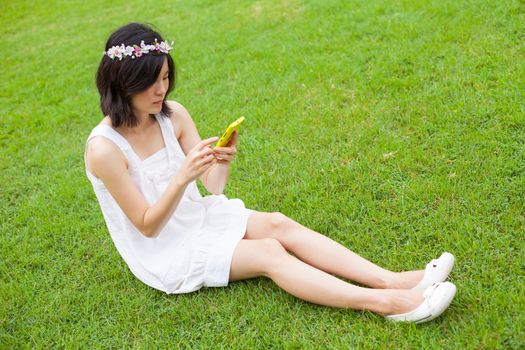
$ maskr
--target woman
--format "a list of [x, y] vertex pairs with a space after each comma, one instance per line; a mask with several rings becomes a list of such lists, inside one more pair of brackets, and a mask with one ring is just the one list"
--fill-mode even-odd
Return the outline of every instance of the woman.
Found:
[[[202, 140], [191, 117], [181, 104], [166, 99], [175, 82], [175, 66], [169, 53], [172, 48], [156, 31], [142, 24], [131, 23], [115, 31], [107, 41], [97, 74], [97, 86], [104, 118], [93, 130], [86, 144], [85, 160], [87, 176], [91, 181], [115, 246], [135, 276], [149, 286], [168, 293], [188, 293], [203, 287], [227, 286], [228, 282], [262, 276], [268, 277], [286, 291], [299, 298], [322, 305], [372, 311], [394, 320], [424, 322], [435, 318], [447, 308], [457, 289], [451, 282], [445, 282], [455, 258], [448, 252], [428, 264], [425, 270], [396, 273], [384, 269], [362, 258], [341, 245], [279, 213], [265, 213], [247, 209], [240, 199], [227, 199], [222, 193], [229, 175], [230, 164], [235, 158], [238, 135], [225, 147], [211, 147], [218, 137]], [[196, 178], [214, 195], [202, 197], [196, 185]], [[372, 288], [358, 287], [337, 278], [334, 274]]]

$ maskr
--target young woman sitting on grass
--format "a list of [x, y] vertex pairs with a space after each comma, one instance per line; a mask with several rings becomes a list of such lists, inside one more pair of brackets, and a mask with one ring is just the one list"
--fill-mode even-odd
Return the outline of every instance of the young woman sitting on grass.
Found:
[[[172, 48], [157, 32], [145, 25], [132, 23], [119, 28], [109, 37], [98, 70], [96, 79], [103, 119], [92, 131], [86, 143], [85, 160], [87, 175], [92, 184], [114, 244], [134, 275], [145, 284], [167, 293], [187, 293], [206, 287], [226, 286], [229, 282], [261, 276], [268, 277], [288, 293], [310, 302], [334, 307], [370, 310], [394, 320], [425, 322], [438, 316], [448, 307], [456, 292], [454, 284], [445, 281], [453, 265], [454, 257], [447, 252], [427, 265], [425, 270], [395, 273], [379, 267], [325, 236], [313, 231], [278, 212], [268, 213], [248, 210], [240, 199], [227, 199], [222, 193], [229, 175], [231, 163], [237, 154], [238, 133], [226, 147], [212, 147], [219, 137], [202, 140], [188, 111], [180, 104], [166, 99], [175, 82], [175, 65], [169, 53]], [[197, 178], [213, 195], [202, 197], [196, 185]], [[371, 288], [352, 285], [332, 275], [348, 279]]]

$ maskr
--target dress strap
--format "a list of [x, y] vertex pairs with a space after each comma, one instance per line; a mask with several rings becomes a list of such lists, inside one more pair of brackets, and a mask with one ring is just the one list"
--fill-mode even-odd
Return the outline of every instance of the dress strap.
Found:
[[[170, 173], [172, 174], [179, 169], [186, 156], [179, 143], [175, 134], [172, 122], [168, 118], [163, 116], [160, 113], [155, 115], [161, 128], [165, 142], [168, 154], [168, 164], [170, 168]], [[199, 201], [203, 198], [200, 193], [195, 180], [188, 185], [185, 194], [189, 200]]]
[[124, 137], [111, 127], [106, 124], [98, 124], [92, 131], [88, 138], [87, 143], [93, 138], [97, 136], [103, 136], [107, 138], [114, 143], [126, 154], [131, 148], [130, 144]]
[[161, 113], [155, 115], [159, 123], [164, 139], [168, 153], [169, 166], [173, 169], [177, 168], [181, 165], [179, 163], [184, 160], [185, 156], [175, 135], [173, 126], [171, 122], [168, 118], [163, 116], [159, 114]]

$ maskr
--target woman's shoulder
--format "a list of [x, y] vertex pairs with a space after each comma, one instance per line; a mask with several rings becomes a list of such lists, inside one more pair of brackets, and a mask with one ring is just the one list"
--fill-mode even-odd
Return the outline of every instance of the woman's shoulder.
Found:
[[[95, 152], [99, 154], [105, 155], [109, 152], [113, 153], [119, 149], [115, 142], [106, 137], [102, 134], [98, 135], [96, 134], [88, 140], [87, 149], [93, 153]], [[106, 116], [99, 122], [93, 130], [103, 125], [113, 128], [110, 118]]]
[[102, 125], [109, 126], [107, 127], [113, 128], [111, 120], [107, 115], [106, 117], [102, 118], [96, 126], [95, 124], [95, 126], [92, 131], [93, 131], [98, 128]]
[[[119, 146], [113, 141], [102, 135], [96, 135], [89, 139], [86, 148], [86, 156], [88, 168], [94, 175], [98, 177], [98, 174], [101, 168], [106, 166], [109, 164], [119, 164], [124, 163], [127, 167], [127, 161]], [[101, 120], [97, 126], [104, 125], [111, 127], [111, 121], [109, 117], [106, 117]]]
[[97, 126], [100, 125], [104, 124], [108, 126], [112, 127], [112, 123], [110, 118], [109, 116], [105, 116], [99, 123]]
[[91, 173], [97, 177], [100, 177], [101, 171], [106, 168], [127, 168], [127, 159], [117, 145], [105, 137], [98, 137], [98, 136], [91, 139], [86, 148], [86, 154], [87, 166]]

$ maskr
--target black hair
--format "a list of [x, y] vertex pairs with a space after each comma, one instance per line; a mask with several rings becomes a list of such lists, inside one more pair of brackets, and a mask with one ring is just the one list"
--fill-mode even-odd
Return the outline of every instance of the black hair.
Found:
[[[155, 51], [150, 52], [138, 58], [125, 57], [121, 61], [117, 58], [112, 59], [105, 54], [100, 62], [96, 76], [96, 83], [100, 96], [100, 105], [102, 112], [110, 117], [113, 126], [117, 127], [123, 124], [133, 128], [139, 121], [133, 112], [131, 104], [131, 97], [135, 94], [145, 90], [155, 82], [166, 59], [169, 67], [169, 86], [162, 105], [162, 111], [165, 116], [170, 116], [171, 111], [166, 102], [166, 98], [175, 86], [175, 64], [170, 55]], [[130, 23], [123, 26], [112, 33], [106, 43], [104, 52], [112, 47], [123, 45], [127, 46], [140, 45], [142, 40], [146, 44], [153, 44], [156, 38], [159, 43], [164, 40], [160, 34], [147, 25], [138, 23]]]

